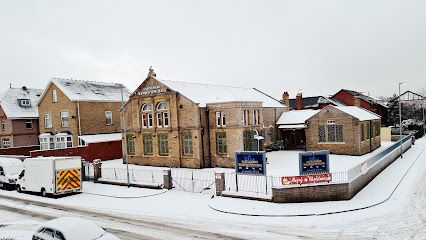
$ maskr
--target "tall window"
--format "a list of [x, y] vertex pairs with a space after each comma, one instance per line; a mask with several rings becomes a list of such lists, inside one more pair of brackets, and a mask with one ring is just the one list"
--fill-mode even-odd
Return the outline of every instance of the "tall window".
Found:
[[271, 142], [274, 141], [274, 128], [271, 126], [269, 129], [270, 140]]
[[185, 133], [182, 133], [182, 151], [183, 155], [191, 155], [193, 154], [192, 141], [192, 137], [191, 133], [187, 132], [183, 132]]
[[216, 150], [217, 154], [222, 155], [227, 153], [226, 135], [226, 133], [224, 132], [217, 132], [216, 135]]
[[336, 142], [343, 142], [343, 125], [336, 125]]
[[243, 124], [244, 126], [248, 126], [249, 124], [249, 110], [243, 110]]
[[168, 155], [169, 151], [168, 146], [168, 135], [166, 134], [160, 134], [159, 133], [158, 138], [159, 154], [165, 156], [163, 155]]
[[260, 122], [259, 110], [255, 110], [251, 113], [253, 113], [252, 118], [253, 125], [258, 125]]
[[226, 125], [226, 116], [224, 112], [216, 112], [216, 123], [217, 127], [225, 127]]
[[375, 136], [380, 136], [380, 133], [381, 129], [380, 122], [375, 122]]
[[3, 138], [3, 148], [10, 148], [10, 139], [8, 138]]
[[335, 125], [327, 125], [327, 141], [330, 142], [335, 142]]
[[53, 102], [57, 102], [57, 96], [56, 89], [55, 89], [53, 90], [52, 91], [52, 98]]
[[162, 102], [160, 102], [159, 104], [158, 102], [156, 109], [157, 113], [156, 114], [157, 122], [157, 126], [158, 128], [167, 127], [169, 126], [169, 120], [168, 116], [167, 107], [166, 103]]
[[45, 128], [52, 128], [52, 123], [51, 114], [49, 113], [50, 114], [46, 114], [44, 115], [45, 121]]
[[33, 127], [32, 120], [26, 120], [26, 129], [32, 129]]
[[135, 148], [134, 135], [132, 134], [127, 134], [126, 139], [127, 137], [127, 154], [130, 155], [134, 155], [135, 153]]
[[153, 154], [153, 150], [152, 135], [150, 134], [143, 134], [143, 140], [144, 154], [149, 154], [149, 155]]
[[106, 125], [111, 125], [113, 124], [112, 117], [112, 112], [110, 111], [105, 111], [106, 123]]
[[319, 125], [318, 128], [319, 138], [319, 142], [326, 142], [325, 127], [325, 125]]
[[5, 124], [4, 120], [1, 120], [1, 130], [4, 131], [5, 129]]
[[249, 130], [243, 132], [243, 137], [244, 151], [253, 151], [253, 147], [254, 142], [253, 137], [253, 132]]
[[147, 103], [143, 105], [141, 109], [142, 124], [142, 128], [152, 128], [153, 126], [153, 120], [151, 111], [152, 111], [150, 104]]
[[371, 130], [370, 129], [370, 123], [367, 123], [367, 139], [370, 139], [370, 134]]
[[361, 141], [364, 141], [365, 140], [365, 136], [364, 132], [365, 128], [363, 122], [361, 125]]
[[61, 126], [64, 127], [69, 127], [69, 113], [67, 112], [61, 112]]

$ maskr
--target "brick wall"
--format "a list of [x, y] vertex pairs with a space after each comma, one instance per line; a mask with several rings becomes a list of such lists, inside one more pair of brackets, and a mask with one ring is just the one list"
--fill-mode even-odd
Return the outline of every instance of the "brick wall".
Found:
[[[399, 147], [384, 157], [381, 161], [370, 167], [365, 175], [361, 175], [357, 177], [349, 183], [328, 184], [300, 186], [294, 186], [278, 188], [272, 188], [272, 198], [273, 202], [278, 203], [310, 202], [331, 201], [344, 200], [348, 200], [352, 198], [377, 176], [382, 171], [399, 157]], [[407, 141], [403, 146], [403, 152], [407, 151], [411, 147], [412, 141]]]
[[38, 145], [35, 145], [31, 146], [26, 146], [7, 148], [0, 148], [0, 155], [21, 155], [30, 156], [30, 152], [36, 150], [40, 149], [40, 146]]
[[39, 150], [30, 152], [31, 157], [44, 156], [46, 157], [51, 156], [80, 156], [87, 161], [91, 162], [95, 159], [108, 160], [118, 159], [123, 157], [122, 152], [122, 141], [110, 141], [112, 142], [91, 143], [87, 146], [83, 146], [63, 149], [45, 150]]

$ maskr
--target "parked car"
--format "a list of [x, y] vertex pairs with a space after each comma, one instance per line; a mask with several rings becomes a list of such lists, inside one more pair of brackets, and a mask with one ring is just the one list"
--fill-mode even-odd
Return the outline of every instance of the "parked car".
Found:
[[58, 195], [68, 193], [81, 191], [82, 187], [81, 178], [81, 157], [38, 157], [36, 158], [28, 158], [24, 160], [24, 169], [19, 176], [16, 184], [16, 188], [19, 192], [23, 191], [40, 192], [42, 196], [46, 196], [48, 194]]
[[0, 158], [0, 184], [3, 190], [15, 189], [16, 187], [16, 183], [19, 176], [19, 175], [23, 169], [23, 164], [21, 160], [12, 158]]
[[93, 239], [101, 240], [120, 240], [119, 238], [109, 233], [103, 228], [100, 227], [91, 221], [85, 219], [74, 217], [62, 217], [54, 219], [43, 224], [32, 236], [32, 240], [95, 240]]

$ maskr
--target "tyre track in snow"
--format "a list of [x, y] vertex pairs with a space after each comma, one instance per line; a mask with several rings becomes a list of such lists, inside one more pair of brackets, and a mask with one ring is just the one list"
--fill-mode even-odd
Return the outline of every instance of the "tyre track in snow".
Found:
[[88, 209], [83, 209], [67, 206], [62, 206], [50, 203], [45, 203], [33, 200], [23, 199], [10, 196], [1, 195], [0, 198], [12, 201], [13, 206], [0, 204], [0, 209], [7, 211], [13, 212], [47, 221], [59, 217], [72, 215], [77, 217], [81, 217], [92, 220], [96, 222], [101, 225], [106, 226], [108, 231], [123, 239], [162, 239], [166, 238], [179, 239], [227, 239], [232, 240], [245, 239], [240, 237], [230, 236], [219, 233], [179, 226], [178, 223], [174, 224], [139, 218], [120, 213], [102, 213]]

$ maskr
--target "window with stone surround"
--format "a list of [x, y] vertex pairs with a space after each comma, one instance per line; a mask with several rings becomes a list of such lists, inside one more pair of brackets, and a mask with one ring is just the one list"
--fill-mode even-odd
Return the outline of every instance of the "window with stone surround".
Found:
[[242, 115], [243, 119], [243, 124], [244, 126], [248, 126], [249, 124], [249, 110], [243, 110], [243, 117]]
[[106, 123], [106, 125], [111, 125], [113, 124], [112, 117], [112, 111], [105, 111]]
[[253, 112], [252, 119], [253, 125], [259, 125], [260, 123], [260, 121], [259, 110], [253, 110], [252, 114]]
[[167, 156], [169, 154], [168, 143], [168, 134], [162, 133], [163, 134], [158, 134], [158, 142], [159, 154], [162, 156]]
[[216, 153], [219, 155], [227, 154], [227, 148], [226, 137], [226, 133], [224, 132], [216, 132]]
[[183, 132], [181, 137], [182, 139], [182, 154], [185, 155], [191, 155], [193, 154], [193, 150], [192, 143], [193, 145], [192, 136], [190, 132]]
[[143, 105], [141, 109], [142, 124], [142, 128], [152, 128], [153, 126], [152, 109], [150, 104], [147, 103]]
[[161, 102], [157, 104], [156, 111], [157, 126], [158, 128], [167, 127], [169, 126], [169, 121], [168, 116], [167, 107], [166, 103], [162, 102]]
[[327, 142], [335, 142], [335, 125], [327, 125]]
[[52, 99], [55, 104], [57, 101], [57, 94], [56, 89], [53, 89], [52, 92]]
[[127, 137], [127, 154], [130, 155], [134, 155], [135, 153], [135, 146], [134, 135], [132, 134], [127, 134], [126, 139]]
[[226, 116], [224, 112], [216, 112], [216, 126], [219, 127], [225, 127], [226, 125]]
[[343, 142], [343, 125], [336, 125], [336, 142]]
[[143, 140], [144, 154], [151, 155], [153, 154], [153, 147], [152, 134], [143, 134]]

